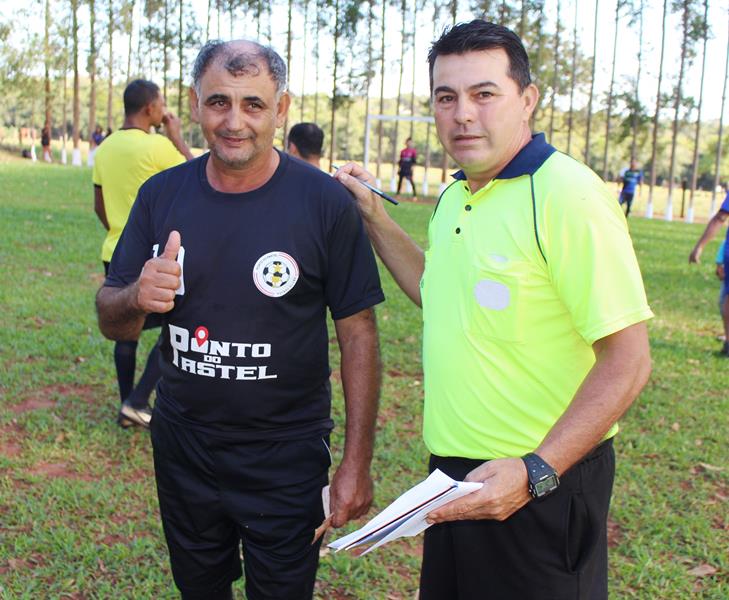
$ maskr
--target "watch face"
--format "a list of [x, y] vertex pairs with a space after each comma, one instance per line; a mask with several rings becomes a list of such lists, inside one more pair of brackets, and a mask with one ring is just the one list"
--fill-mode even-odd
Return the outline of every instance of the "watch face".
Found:
[[558, 482], [556, 475], [550, 475], [542, 480], [534, 484], [534, 489], [536, 497], [540, 497], [552, 491], [557, 488]]

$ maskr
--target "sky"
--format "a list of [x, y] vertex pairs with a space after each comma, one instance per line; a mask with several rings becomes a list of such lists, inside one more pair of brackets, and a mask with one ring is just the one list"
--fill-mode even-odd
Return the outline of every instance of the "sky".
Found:
[[[726, 0], [711, 0], [709, 14], [711, 37], [707, 46], [706, 71], [702, 120], [718, 119], [721, 105], [729, 22], [729, 6]], [[652, 113], [655, 102], [662, 27], [662, 0], [646, 0], [643, 41], [642, 100]], [[603, 0], [599, 3], [596, 80], [596, 92], [599, 98], [609, 88], [614, 26], [615, 0]], [[314, 78], [311, 53], [313, 26], [309, 27], [308, 49], [305, 57], [303, 49], [305, 27], [302, 15], [296, 14], [292, 28], [295, 33], [293, 44], [294, 51], [290, 77], [290, 88], [295, 94], [314, 91]], [[560, 0], [564, 35], [571, 40], [577, 2], [578, 37], [583, 54], [591, 57], [595, 3], [582, 0]], [[426, 58], [428, 46], [447, 22], [433, 23], [432, 14], [428, 12], [419, 17], [420, 26], [416, 33], [415, 94], [428, 95], [428, 80]], [[618, 35], [616, 83], [618, 90], [627, 88], [627, 77], [635, 77], [639, 39], [636, 29], [629, 27], [623, 17]], [[386, 50], [386, 97], [396, 96], [400, 41], [399, 32], [401, 19], [398, 8], [389, 7], [387, 17], [389, 28]], [[667, 21], [664, 69], [662, 93], [670, 93], [677, 77], [680, 59], [680, 15], [670, 15]], [[272, 45], [284, 57], [286, 48], [286, 6], [276, 6], [271, 23]], [[701, 66], [701, 48], [699, 44], [696, 58], [685, 79], [684, 94], [698, 98]], [[331, 90], [330, 70], [333, 48], [328, 40], [321, 49], [322, 63], [320, 79], [320, 90]], [[206, 27], [208, 0], [192, 0], [193, 15], [203, 32]], [[255, 37], [256, 27], [242, 16], [235, 21], [234, 37]], [[411, 88], [413, 65], [413, 54], [409, 50], [405, 57], [403, 91], [409, 93]], [[547, 29], [553, 32], [558, 0], [546, 0]], [[0, 0], [0, 18], [5, 21], [13, 18], [15, 3], [10, 0]], [[228, 17], [224, 15], [221, 24], [221, 37], [228, 38], [230, 32]], [[458, 10], [458, 21], [467, 21], [477, 15], [468, 10]], [[42, 32], [42, 20], [36, 17], [30, 24], [30, 31]], [[13, 43], [23, 43], [24, 28], [16, 28]], [[372, 97], [378, 96], [379, 77], [374, 78], [370, 91]], [[362, 49], [345, 48], [343, 52], [353, 52], [364, 58]], [[126, 41], [118, 38], [115, 42], [117, 49], [126, 48]], [[306, 85], [302, 81], [305, 60], [307, 62]], [[211, 37], [218, 32], [213, 17]], [[584, 97], [577, 99], [577, 106], [587, 104]], [[88, 39], [88, 32], [82, 31], [82, 39]], [[52, 0], [52, 5], [59, 6], [60, 0]], [[81, 24], [87, 22], [81, 14]]]

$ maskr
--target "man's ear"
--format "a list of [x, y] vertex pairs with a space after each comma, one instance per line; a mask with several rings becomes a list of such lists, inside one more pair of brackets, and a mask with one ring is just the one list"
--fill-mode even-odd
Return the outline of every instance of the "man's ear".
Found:
[[299, 151], [295, 143], [289, 140], [288, 143], [287, 151], [290, 155], [301, 158], [300, 152]]
[[536, 108], [539, 100], [539, 90], [535, 84], [531, 83], [525, 89], [522, 93], [522, 98], [524, 102], [524, 107], [526, 119], [524, 120], [528, 121]]
[[194, 87], [192, 85], [189, 89], [189, 96], [190, 116], [192, 121], [199, 124], [199, 119], [198, 96]]
[[291, 102], [291, 98], [288, 92], [286, 91], [281, 94], [277, 104], [276, 127], [279, 128], [283, 126], [285, 122]]

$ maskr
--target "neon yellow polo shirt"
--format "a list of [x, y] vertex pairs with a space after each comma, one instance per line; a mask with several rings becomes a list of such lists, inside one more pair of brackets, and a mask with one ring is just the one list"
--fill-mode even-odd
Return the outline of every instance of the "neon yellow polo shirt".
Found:
[[[602, 181], [589, 168], [547, 145], [542, 134], [536, 136], [492, 182], [472, 195], [461, 172], [441, 197], [429, 224], [429, 243], [421, 286], [424, 324], [423, 359], [425, 378], [424, 439], [429, 450], [435, 455], [485, 459], [522, 455], [535, 449], [565, 410], [596, 359], [591, 346], [597, 340], [652, 317], [624, 215]], [[618, 432], [616, 424], [607, 435]]]
[[184, 155], [180, 154], [169, 139], [162, 135], [149, 134], [139, 129], [116, 130], [99, 145], [95, 156], [92, 179], [94, 184], [102, 187], [105, 211], [110, 228], [102, 245], [101, 258], [106, 262], [110, 261], [140, 187], [149, 177], [161, 171], [179, 164], [185, 161]]

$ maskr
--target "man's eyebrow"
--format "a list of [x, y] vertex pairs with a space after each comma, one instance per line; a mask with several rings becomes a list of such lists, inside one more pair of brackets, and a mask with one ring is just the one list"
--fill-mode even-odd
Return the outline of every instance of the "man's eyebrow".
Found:
[[227, 101], [230, 99], [227, 95], [219, 93], [214, 93], [207, 97], [205, 101], [207, 103], [215, 102], [220, 101]]
[[[479, 89], [487, 87], [494, 88], [499, 88], [498, 84], [492, 81], [488, 80], [487, 81], [479, 82], [468, 87], [468, 91], [473, 91]], [[439, 86], [435, 88], [433, 93], [436, 94], [442, 92], [451, 93], [455, 93], [455, 90], [447, 86]]]

